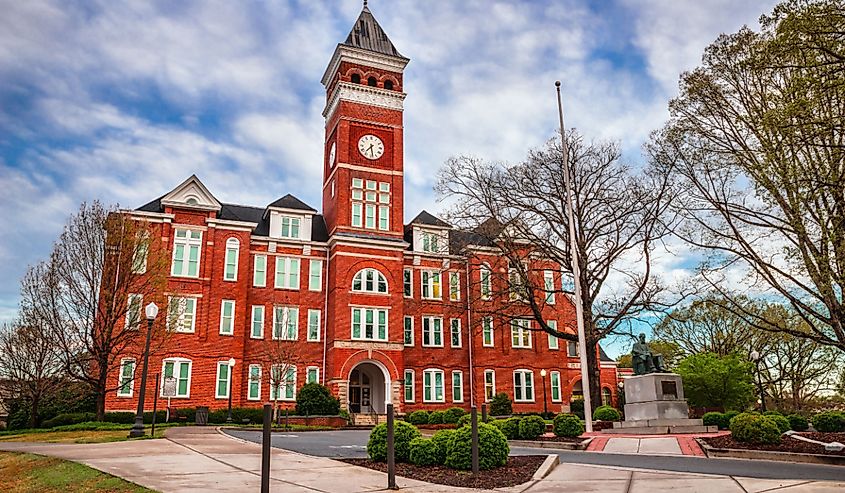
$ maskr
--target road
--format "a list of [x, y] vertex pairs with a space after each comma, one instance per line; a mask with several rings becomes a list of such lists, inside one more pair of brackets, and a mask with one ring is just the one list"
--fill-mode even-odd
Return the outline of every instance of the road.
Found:
[[[774, 479], [795, 479], [845, 481], [845, 467], [751, 460], [678, 456], [653, 456], [586, 452], [582, 451], [557, 451], [561, 462], [566, 463], [629, 467], [642, 469]], [[369, 435], [369, 430], [337, 430], [339, 431], [273, 432], [271, 446], [314, 456], [334, 458], [366, 458], [366, 445]], [[227, 434], [245, 440], [257, 443], [261, 442], [261, 431], [225, 430]], [[512, 448], [511, 455], [547, 455], [556, 451], [548, 449]]]

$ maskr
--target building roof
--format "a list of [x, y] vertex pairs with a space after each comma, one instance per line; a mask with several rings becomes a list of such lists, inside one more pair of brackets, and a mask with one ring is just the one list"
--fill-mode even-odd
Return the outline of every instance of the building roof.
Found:
[[306, 211], [317, 212], [316, 209], [312, 208], [296, 197], [291, 194], [287, 194], [267, 206], [277, 208], [301, 210]]
[[344, 45], [354, 47], [387, 55], [405, 58], [398, 51], [390, 40], [385, 32], [376, 20], [370, 11], [365, 2], [364, 6], [350, 33], [343, 44]]
[[441, 228], [451, 228], [452, 226], [446, 222], [440, 219], [424, 210], [423, 209], [408, 225], [418, 224], [420, 225], [433, 226]]
[[599, 349], [600, 357], [600, 362], [615, 362], [615, 360], [611, 358], [607, 354], [601, 346], [602, 345], [598, 345]]

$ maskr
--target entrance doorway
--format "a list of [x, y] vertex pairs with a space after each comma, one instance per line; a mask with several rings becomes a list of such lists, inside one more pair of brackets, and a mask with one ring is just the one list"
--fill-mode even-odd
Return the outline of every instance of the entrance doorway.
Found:
[[387, 386], [390, 383], [386, 381], [383, 369], [371, 362], [362, 362], [354, 367], [350, 374], [348, 386], [348, 408], [350, 413], [356, 414], [360, 413], [367, 414], [386, 414], [385, 400], [389, 393]]

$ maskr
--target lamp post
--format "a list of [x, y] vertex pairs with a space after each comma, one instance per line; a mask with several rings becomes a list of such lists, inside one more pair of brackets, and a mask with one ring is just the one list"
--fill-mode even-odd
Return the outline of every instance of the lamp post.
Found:
[[157, 305], [151, 302], [145, 308], [145, 314], [147, 321], [147, 331], [144, 351], [141, 383], [137, 410], [134, 424], [129, 434], [129, 438], [143, 437], [144, 433], [143, 415], [144, 409], [146, 384], [148, 369], [148, 364], [149, 352], [152, 330], [154, 321], [157, 316], [159, 309]]
[[759, 402], [761, 407], [761, 412], [766, 412], [765, 395], [762, 380], [760, 368], [761, 359], [761, 355], [758, 351], [754, 350], [750, 353], [751, 360], [755, 363], [757, 378], [758, 389], [760, 396]]
[[229, 393], [228, 402], [228, 410], [226, 422], [231, 424], [232, 420], [232, 409], [233, 379], [232, 374], [236, 361], [233, 357], [228, 360], [228, 380], [229, 378], [228, 387], [228, 395]]
[[542, 382], [543, 390], [543, 401], [544, 415], [544, 419], [548, 412], [547, 406], [547, 402], [546, 389], [545, 379], [547, 375], [547, 371], [545, 369], [541, 369], [540, 373]]

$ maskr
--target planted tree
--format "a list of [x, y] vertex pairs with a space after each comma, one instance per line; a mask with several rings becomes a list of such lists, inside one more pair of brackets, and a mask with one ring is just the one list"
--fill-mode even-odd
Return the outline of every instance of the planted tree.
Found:
[[727, 409], [745, 409], [754, 397], [754, 389], [752, 373], [753, 364], [734, 355], [720, 357], [712, 353], [701, 353], [684, 358], [677, 366], [676, 371], [683, 378], [685, 395], [691, 406], [702, 407], [719, 407]]

